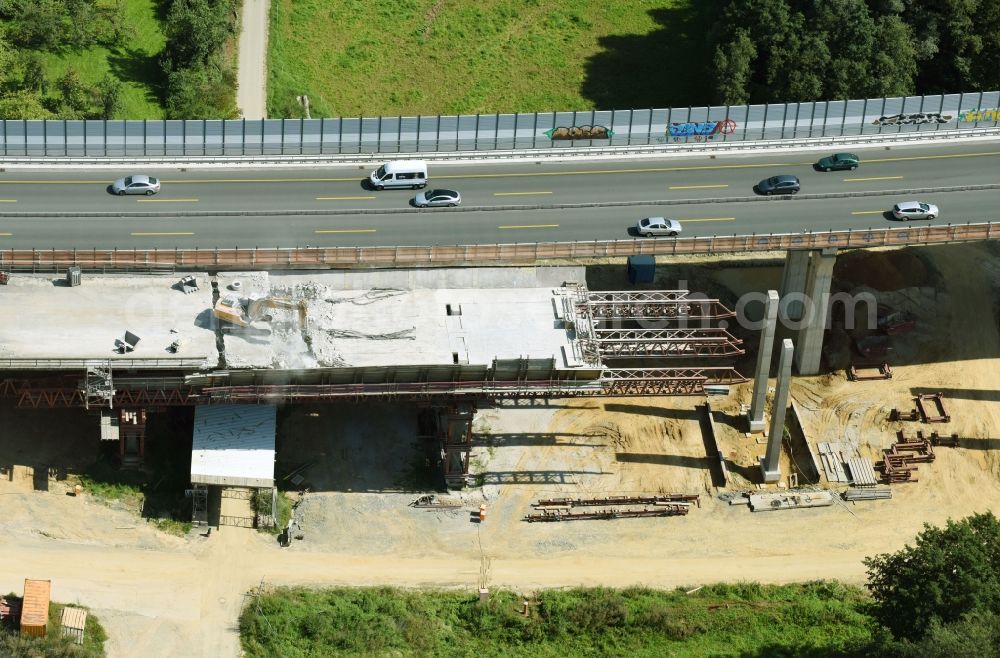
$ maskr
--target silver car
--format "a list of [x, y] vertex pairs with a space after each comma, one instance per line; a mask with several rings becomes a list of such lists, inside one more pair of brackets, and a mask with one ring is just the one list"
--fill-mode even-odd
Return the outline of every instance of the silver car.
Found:
[[649, 217], [639, 220], [636, 226], [638, 234], [645, 237], [654, 236], [677, 236], [682, 230], [681, 224], [677, 220], [660, 217]]
[[442, 206], [453, 207], [461, 204], [461, 196], [458, 191], [443, 189], [432, 189], [421, 192], [417, 194], [413, 201], [414, 205], [421, 208], [428, 207], [438, 207]]
[[899, 220], [922, 219], [934, 220], [940, 214], [937, 205], [916, 201], [906, 201], [898, 203], [893, 206], [892, 213], [895, 218]]
[[158, 179], [143, 175], [134, 175], [128, 177], [117, 179], [112, 185], [112, 192], [120, 196], [128, 194], [139, 194], [152, 195], [160, 191], [160, 183]]

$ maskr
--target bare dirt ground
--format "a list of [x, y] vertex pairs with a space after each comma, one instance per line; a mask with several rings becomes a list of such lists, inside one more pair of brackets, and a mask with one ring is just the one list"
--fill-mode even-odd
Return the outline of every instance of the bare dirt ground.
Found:
[[[674, 587], [719, 581], [752, 580], [775, 583], [827, 578], [863, 583], [863, 557], [900, 548], [926, 524], [1000, 507], [1000, 342], [995, 305], [1000, 284], [1000, 260], [983, 244], [916, 249], [919, 259], [881, 253], [857, 260], [860, 271], [880, 271], [881, 276], [849, 283], [896, 291], [933, 286], [935, 305], [920, 314], [918, 331], [899, 338], [893, 380], [847, 383], [842, 372], [795, 380], [792, 392], [810, 443], [852, 437], [865, 455], [876, 459], [902, 426], [910, 435], [921, 425], [888, 422], [890, 407], [910, 408], [914, 392], [943, 390], [952, 422], [923, 428], [964, 437], [960, 448], [938, 448], [936, 462], [919, 465], [918, 483], [893, 485], [893, 500], [756, 514], [716, 499], [697, 410], [702, 398], [574, 399], [557, 404], [480, 410], [472, 467], [482, 485], [457, 494], [464, 507], [449, 511], [420, 510], [407, 506], [422, 490], [422, 453], [416, 437], [416, 409], [398, 405], [333, 405], [284, 410], [279, 418], [278, 476], [302, 465], [309, 491], [297, 511], [305, 539], [283, 549], [271, 537], [228, 526], [205, 537], [174, 538], [159, 533], [128, 512], [64, 494], [68, 482], [28, 474], [30, 465], [59, 466], [59, 446], [66, 446], [66, 461], [87, 458], [95, 441], [76, 439], [81, 413], [0, 410], [0, 502], [0, 590], [19, 592], [25, 577], [51, 578], [54, 599], [88, 604], [107, 623], [109, 656], [239, 656], [236, 621], [245, 591], [260, 583], [428, 586], [475, 589], [483, 556], [490, 558], [489, 585], [517, 589], [585, 585]], [[701, 494], [701, 505], [685, 517], [529, 524], [521, 520], [538, 497], [598, 496], [676, 491]], [[726, 398], [714, 398], [722, 447], [737, 488], [753, 486], [764, 446], [740, 431], [739, 404], [749, 402], [750, 388], [744, 384]], [[773, 284], [780, 271], [711, 269], [700, 276], [732, 293]], [[487, 522], [474, 523], [471, 516], [485, 501]], [[794, 467], [786, 456], [781, 469], [786, 476]]]

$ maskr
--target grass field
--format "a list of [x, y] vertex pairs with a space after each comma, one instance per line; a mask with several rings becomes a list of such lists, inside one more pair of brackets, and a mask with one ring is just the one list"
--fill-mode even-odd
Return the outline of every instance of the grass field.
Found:
[[294, 97], [308, 94], [313, 117], [513, 112], [658, 107], [706, 103], [709, 89], [703, 80], [710, 59], [704, 36], [712, 22], [712, 0], [456, 0], [401, 0], [385, 3], [356, 0], [273, 0], [269, 41], [268, 113], [273, 117], [297, 117], [303, 114]]
[[161, 30], [157, 12], [163, 3], [156, 0], [125, 0], [122, 19], [130, 36], [127, 43], [118, 51], [99, 46], [80, 51], [66, 50], [62, 52], [39, 52], [52, 93], [56, 82], [70, 66], [75, 68], [84, 84], [92, 86], [102, 79], [106, 73], [110, 72], [123, 83], [123, 110], [119, 118], [140, 119], [159, 119], [165, 116], [161, 106], [159, 86], [162, 82], [162, 74], [157, 59], [165, 44], [165, 38]]
[[718, 656], [763, 657], [836, 655], [865, 645], [870, 639], [868, 619], [862, 611], [867, 599], [863, 590], [827, 582], [782, 586], [763, 586], [751, 583], [709, 586], [689, 595], [682, 591], [664, 592], [638, 588], [622, 590], [596, 589], [552, 590], [528, 597], [529, 617], [521, 615], [523, 597], [509, 592], [495, 592], [484, 605], [468, 594], [370, 588], [317, 590], [279, 588], [247, 606], [240, 620], [242, 646], [247, 657], [346, 656], [450, 656], [531, 657], [619, 656], [659, 658], [663, 656]]

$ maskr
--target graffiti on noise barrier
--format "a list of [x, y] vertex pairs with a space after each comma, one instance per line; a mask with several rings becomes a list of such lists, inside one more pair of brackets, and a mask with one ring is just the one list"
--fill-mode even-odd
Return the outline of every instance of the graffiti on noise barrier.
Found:
[[668, 126], [668, 134], [675, 142], [683, 138], [694, 137], [695, 141], [708, 140], [713, 139], [716, 135], [721, 134], [725, 135], [732, 134], [735, 130], [737, 125], [735, 121], [731, 119], [720, 121], [672, 123]]
[[1000, 121], [1000, 108], [995, 108], [981, 109], [963, 110], [959, 116], [960, 121], [970, 122], [989, 121]]
[[872, 125], [885, 126], [890, 126], [906, 124], [919, 124], [936, 123], [940, 124], [947, 123], [952, 120], [952, 116], [947, 114], [935, 113], [913, 113], [911, 114], [898, 114], [887, 116], [882, 116], [872, 122]]
[[600, 126], [582, 125], [584, 126], [562, 127], [557, 127], [544, 132], [547, 137], [552, 140], [602, 139], [608, 139], [615, 135], [613, 131], [604, 126]]

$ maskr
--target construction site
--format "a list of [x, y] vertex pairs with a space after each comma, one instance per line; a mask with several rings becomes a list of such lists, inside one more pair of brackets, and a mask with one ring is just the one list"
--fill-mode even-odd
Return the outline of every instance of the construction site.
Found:
[[[264, 578], [278, 582], [481, 586], [480, 565], [488, 557], [490, 586], [528, 588], [574, 584], [675, 586], [716, 580], [782, 582], [825, 578], [862, 582], [864, 556], [899, 548], [923, 526], [1000, 505], [999, 260], [991, 242], [842, 252], [829, 262], [828, 290], [871, 301], [875, 322], [851, 328], [846, 306], [832, 305], [816, 339], [777, 321], [768, 291], [788, 291], [784, 252], [737, 259], [697, 256], [660, 260], [649, 278], [635, 277], [624, 260], [556, 266], [319, 272], [11, 273], [0, 291], [5, 320], [0, 331], [0, 490], [19, 501], [2, 520], [4, 550], [25, 551], [25, 568], [81, 553], [92, 566], [87, 577], [61, 565], [50, 575], [106, 618], [112, 640], [185, 650], [171, 635], [189, 622], [185, 610], [199, 611], [204, 626], [231, 624], [239, 593]], [[187, 537], [172, 537], [134, 519], [164, 514], [66, 494], [96, 461], [152, 478], [164, 454], [172, 455], [187, 478], [185, 502], [172, 511], [195, 524]], [[248, 490], [292, 498], [294, 515], [278, 538], [233, 527], [275, 525], [277, 513], [250, 509]], [[229, 651], [234, 635], [203, 630], [195, 641], [203, 651]], [[123, 597], [116, 587], [153, 578], [152, 595]], [[145, 574], [151, 559], [171, 582]], [[818, 372], [809, 372], [808, 350], [816, 350]]]

